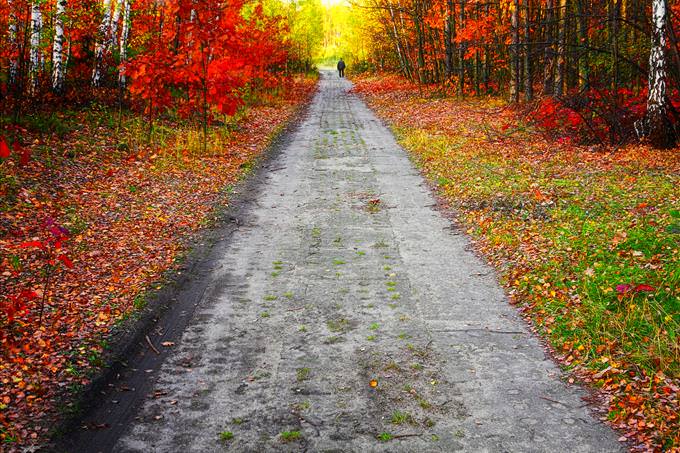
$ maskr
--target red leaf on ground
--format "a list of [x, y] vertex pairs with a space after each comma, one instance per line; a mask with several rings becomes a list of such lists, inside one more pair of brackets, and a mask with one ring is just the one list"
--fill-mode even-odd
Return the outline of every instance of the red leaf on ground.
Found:
[[63, 254], [60, 254], [57, 259], [63, 263], [67, 268], [72, 269], [73, 267], [73, 263], [71, 259], [67, 256]]
[[31, 248], [35, 247], [39, 248], [44, 249], [44, 245], [43, 242], [39, 241], [26, 241], [28, 242], [24, 242], [19, 245], [19, 248]]
[[616, 286], [616, 291], [621, 294], [623, 294], [627, 293], [631, 290], [632, 286], [628, 284], [621, 284]]
[[4, 138], [0, 138], [0, 158], [8, 158], [10, 155], [10, 150]]
[[639, 284], [632, 290], [635, 292], [655, 292], [656, 290], [654, 287], [646, 284]]

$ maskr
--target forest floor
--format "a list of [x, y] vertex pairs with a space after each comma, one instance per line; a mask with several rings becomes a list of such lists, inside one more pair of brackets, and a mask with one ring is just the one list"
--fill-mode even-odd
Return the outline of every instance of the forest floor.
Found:
[[[616, 433], [593, 416], [580, 388], [569, 385], [536, 336], [508, 302], [494, 272], [476, 256], [467, 237], [440, 210], [428, 186], [389, 130], [351, 90], [351, 83], [324, 70], [316, 96], [302, 122], [285, 139], [275, 155], [255, 175], [259, 185], [247, 187], [250, 205], [232, 220], [238, 226], [229, 234], [223, 234], [204, 260], [208, 271], [196, 273], [195, 307], [182, 334], [174, 336], [162, 327], [149, 336], [166, 358], [156, 366], [145, 365], [157, 354], [143, 344], [142, 353], [129, 359], [129, 373], [100, 394], [100, 408], [89, 415], [71, 437], [71, 451], [351, 451], [620, 451]], [[178, 303], [190, 295], [178, 288]]]
[[637, 144], [616, 150], [575, 144], [573, 137], [554, 140], [527, 124], [519, 113], [497, 98], [466, 101], [444, 96], [436, 89], [421, 89], [395, 76], [359, 77], [355, 89], [391, 127], [443, 200], [456, 210], [458, 223], [473, 237], [476, 247], [499, 271], [507, 293], [538, 332], [547, 339], [557, 360], [572, 373], [569, 382], [579, 381], [596, 390], [597, 400], [607, 412], [605, 418], [636, 449], [649, 450], [680, 448], [680, 191], [680, 154], [678, 150], [656, 151]]
[[1, 124], [4, 133], [21, 135], [23, 146], [11, 158], [0, 161], [0, 301], [3, 309], [0, 315], [0, 451], [47, 440], [55, 420], [78, 411], [73, 401], [102, 364], [109, 334], [145, 306], [148, 295], [161, 286], [164, 273], [180, 264], [189, 239], [212, 222], [218, 207], [229, 203], [231, 186], [251, 170], [254, 161], [307, 101], [315, 88], [315, 80], [299, 78], [287, 85], [281, 93], [249, 106], [228, 125], [210, 127], [207, 151], [202, 150], [200, 133], [186, 123], [168, 118], [157, 121], [148, 144], [149, 123], [140, 116], [94, 105], [82, 110], [42, 112], [22, 116], [18, 127], [4, 117]]

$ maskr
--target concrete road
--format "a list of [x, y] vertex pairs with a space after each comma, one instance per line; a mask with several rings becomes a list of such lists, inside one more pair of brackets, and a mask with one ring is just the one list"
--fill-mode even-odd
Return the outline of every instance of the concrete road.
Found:
[[87, 449], [131, 452], [295, 451], [510, 452], [605, 452], [621, 450], [614, 433], [592, 416], [579, 389], [565, 385], [561, 374], [508, 302], [492, 270], [473, 254], [468, 239], [435, 209], [435, 202], [422, 178], [389, 131], [356, 95], [350, 94], [351, 83], [324, 70], [314, 102], [258, 188], [247, 219], [221, 248], [219, 258], [205, 278], [208, 282], [195, 314], [155, 376], [153, 390], [114, 445], [92, 445]]

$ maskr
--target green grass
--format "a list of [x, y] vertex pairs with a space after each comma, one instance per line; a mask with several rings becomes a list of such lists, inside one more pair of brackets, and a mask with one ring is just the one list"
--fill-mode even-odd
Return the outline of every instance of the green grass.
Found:
[[296, 372], [296, 378], [297, 382], [302, 382], [309, 379], [309, 376], [311, 372], [310, 368], [305, 367], [303, 368], [298, 368]]
[[390, 419], [392, 424], [399, 425], [406, 423], [410, 423], [413, 421], [413, 417], [408, 413], [397, 410], [392, 413], [391, 419]]
[[341, 318], [339, 319], [334, 319], [326, 321], [327, 327], [330, 332], [338, 333], [345, 332], [349, 330], [350, 326], [349, 320], [345, 318]]
[[302, 439], [302, 435], [300, 431], [284, 431], [280, 433], [280, 437], [281, 441], [288, 443], [289, 442], [293, 442], [298, 441]]
[[381, 433], [376, 436], [379, 441], [384, 442], [388, 442], [394, 438], [395, 437], [391, 434], [386, 432], [382, 432], [384, 433]]
[[234, 434], [230, 431], [224, 431], [220, 433], [219, 434], [220, 440], [225, 441], [225, 442], [228, 441], [232, 440], [234, 438]]

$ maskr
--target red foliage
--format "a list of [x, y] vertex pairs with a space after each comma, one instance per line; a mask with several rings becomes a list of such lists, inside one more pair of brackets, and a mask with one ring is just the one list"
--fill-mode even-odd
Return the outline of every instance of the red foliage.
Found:
[[[256, 7], [247, 20], [242, 13], [244, 4], [242, 0], [227, 2], [213, 0], [202, 2], [179, 0], [165, 4], [161, 12], [150, 15], [140, 22], [147, 25], [149, 31], [145, 35], [145, 49], [125, 68], [132, 77], [131, 93], [145, 102], [145, 111], [149, 114], [171, 107], [177, 108], [179, 113], [187, 118], [199, 112], [209, 123], [212, 111], [231, 116], [242, 103], [242, 89], [256, 78], [267, 79], [266, 69], [286, 59], [282, 44], [268, 32], [268, 27], [275, 19], [264, 18], [261, 7]], [[160, 27], [155, 23], [167, 17], [175, 18], [176, 27]]]
[[0, 137], [0, 158], [6, 158], [10, 157], [11, 153], [11, 152], [5, 140], [5, 139]]

